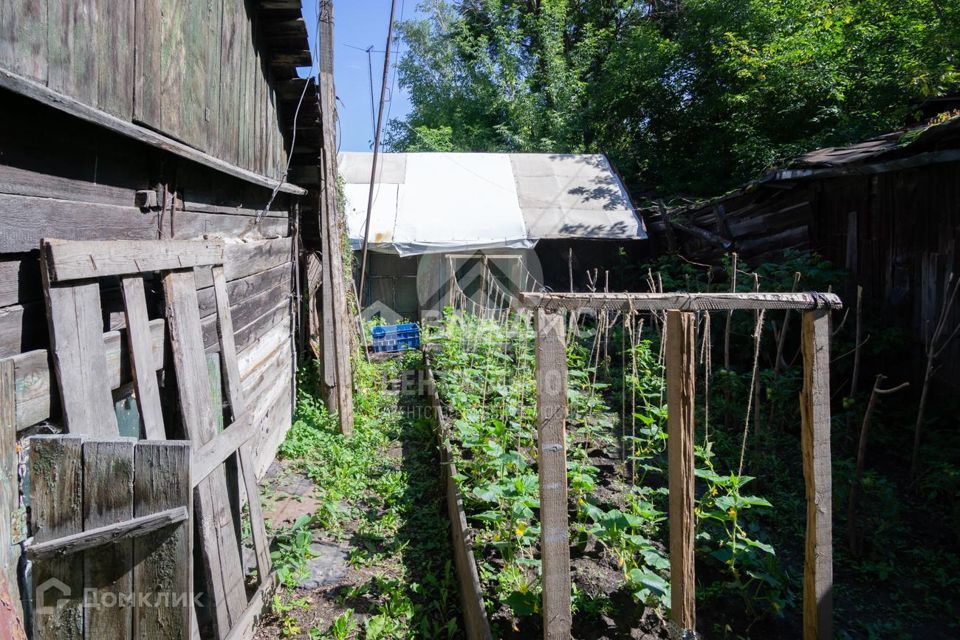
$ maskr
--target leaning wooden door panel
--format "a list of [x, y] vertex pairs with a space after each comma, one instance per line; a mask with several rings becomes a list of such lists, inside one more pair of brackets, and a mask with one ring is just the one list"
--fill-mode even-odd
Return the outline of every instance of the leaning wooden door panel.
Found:
[[[217, 436], [208, 384], [208, 371], [204, 352], [195, 280], [193, 270], [168, 272], [163, 278], [168, 324], [182, 417], [187, 437], [197, 449]], [[247, 605], [241, 556], [231, 511], [227, 478], [224, 468], [220, 467], [198, 484], [195, 496], [204, 567], [214, 621], [217, 627], [218, 637], [223, 637], [239, 618]]]

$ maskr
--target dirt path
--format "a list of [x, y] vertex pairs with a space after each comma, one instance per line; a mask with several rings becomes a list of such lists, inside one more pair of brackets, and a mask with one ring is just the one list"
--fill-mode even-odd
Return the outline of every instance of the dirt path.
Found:
[[[270, 613], [259, 628], [256, 638], [460, 638], [459, 602], [450, 548], [449, 527], [444, 513], [434, 427], [418, 395], [400, 392], [398, 382], [405, 371], [421, 366], [419, 353], [375, 364], [358, 363], [357, 424], [351, 438], [342, 438], [317, 399], [301, 392], [295, 423], [271, 472], [267, 488], [266, 515], [275, 531], [274, 560], [282, 584]], [[312, 380], [302, 380], [301, 389], [312, 388]]]

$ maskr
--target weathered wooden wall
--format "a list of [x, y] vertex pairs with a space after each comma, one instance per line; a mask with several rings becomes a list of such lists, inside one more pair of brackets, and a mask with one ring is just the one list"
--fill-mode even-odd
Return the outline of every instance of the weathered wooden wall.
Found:
[[[277, 115], [277, 97], [273, 88], [273, 63], [310, 65], [310, 53], [301, 51], [282, 60], [267, 54], [268, 43], [285, 27], [262, 19], [259, 2], [252, 0], [5, 0], [0, 6], [0, 67], [124, 120], [138, 122], [228, 162], [272, 178], [281, 176], [286, 159], [282, 132]], [[293, 34], [305, 36], [301, 18]]]
[[[5, 586], [16, 600], [15, 567], [23, 532], [10, 530], [23, 519], [11, 517], [19, 504], [16, 443], [39, 421], [61, 422], [57, 383], [48, 359], [49, 338], [38, 253], [41, 237], [80, 240], [150, 240], [220, 238], [226, 239], [225, 271], [242, 389], [258, 430], [252, 441], [257, 475], [264, 474], [291, 422], [297, 357], [296, 339], [301, 206], [318, 195], [283, 182], [294, 123], [298, 132], [295, 166], [316, 172], [322, 139], [316, 93], [310, 90], [297, 124], [292, 119], [305, 81], [297, 79], [297, 67], [312, 64], [299, 0], [5, 0], [0, 3], [0, 358], [2, 491], [0, 549], [17, 552], [0, 554], [0, 598]], [[211, 390], [219, 389], [221, 379], [213, 276], [209, 269], [197, 271], [198, 293]], [[131, 401], [130, 370], [108, 359], [108, 376], [122, 429], [138, 431], [137, 403]], [[102, 281], [103, 331], [109, 344], [120, 346], [125, 320], [119, 281]], [[146, 297], [159, 352], [163, 354], [161, 282], [147, 278]], [[161, 384], [172, 384], [174, 376], [168, 363]]]
[[[48, 337], [37, 250], [42, 237], [73, 239], [194, 239], [220, 237], [229, 239], [226, 270], [241, 371], [250, 406], [256, 407], [263, 428], [257, 437], [258, 470], [264, 472], [291, 420], [293, 385], [294, 269], [296, 264], [292, 234], [294, 199], [280, 193], [270, 211], [257, 225], [256, 214], [270, 199], [270, 189], [251, 185], [104, 130], [14, 94], [0, 90], [0, 139], [5, 140], [0, 165], [0, 358], [47, 347]], [[202, 272], [199, 286], [206, 347], [216, 349], [215, 304], [210, 273]], [[104, 292], [104, 330], [122, 327], [124, 321], [118, 285], [106, 285]], [[168, 203], [161, 209], [140, 209], [133, 205], [136, 190], [156, 187]]]
[[[874, 309], [880, 308], [890, 324], [910, 329], [916, 342], [925, 342], [933, 331], [943, 300], [944, 283], [949, 274], [960, 277], [960, 255], [956, 252], [960, 241], [960, 163], [949, 163], [875, 175], [832, 179], [816, 185], [811, 197], [814, 214], [809, 237], [812, 248], [851, 273], [851, 281], [864, 286], [864, 304]], [[941, 359], [945, 370], [940, 378], [956, 380], [960, 370], [960, 343], [955, 341]], [[960, 321], [960, 308], [953, 308], [951, 327]]]
[[[854, 299], [857, 284], [864, 287], [864, 308], [875, 314], [881, 314], [887, 326], [906, 330], [915, 348], [922, 344], [933, 330], [942, 303], [944, 283], [950, 273], [960, 278], [960, 163], [950, 162], [864, 175], [850, 175], [764, 185], [724, 198], [719, 206], [706, 206], [683, 214], [685, 222], [733, 240], [733, 249], [751, 264], [778, 257], [786, 249], [813, 250], [850, 274], [841, 292], [849, 300]], [[675, 230], [683, 256], [698, 260], [718, 260], [724, 249], [679, 230]], [[945, 370], [942, 380], [957, 380], [960, 373], [960, 342], [955, 341], [941, 357]], [[953, 309], [951, 327], [960, 321], [960, 309]], [[912, 350], [919, 355], [923, 349]]]

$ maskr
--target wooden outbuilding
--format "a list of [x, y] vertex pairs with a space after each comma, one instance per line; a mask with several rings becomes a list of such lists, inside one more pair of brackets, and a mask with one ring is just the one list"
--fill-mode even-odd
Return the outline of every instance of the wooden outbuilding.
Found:
[[[934, 331], [943, 302], [948, 277], [960, 277], [960, 125], [960, 114], [950, 110], [932, 117], [926, 124], [895, 132], [846, 147], [820, 149], [807, 154], [722, 197], [667, 212], [654, 212], [646, 218], [655, 239], [664, 245], [670, 244], [686, 258], [717, 263], [724, 253], [735, 251], [750, 264], [777, 259], [787, 250], [814, 251], [849, 273], [843, 297], [855, 301], [857, 286], [863, 286], [863, 307], [882, 315], [887, 326], [897, 326], [907, 331], [919, 355]], [[960, 371], [960, 342], [954, 341], [941, 356], [945, 379], [955, 379]], [[946, 334], [960, 321], [960, 310], [949, 311]]]
[[[17, 600], [17, 565], [25, 535], [23, 493], [18, 481], [26, 456], [19, 445], [27, 435], [62, 431], [58, 383], [49, 353], [50, 339], [40, 261], [41, 240], [220, 240], [242, 389], [256, 429], [251, 440], [257, 475], [265, 473], [292, 421], [298, 362], [312, 350], [323, 358], [323, 391], [348, 431], [351, 419], [346, 305], [336, 228], [334, 102], [332, 70], [332, 3], [323, 1], [317, 22], [320, 50], [311, 53], [300, 0], [138, 0], [132, 3], [97, 0], [10, 0], [0, 10], [0, 357], [4, 408], [0, 420], [0, 601]], [[210, 383], [222, 381], [214, 278], [207, 267], [195, 273]], [[120, 379], [110, 380], [120, 436], [141, 437], [142, 427], [129, 372], [119, 365]], [[126, 319], [119, 279], [103, 278], [100, 284], [105, 345], [124, 335]], [[162, 330], [163, 286], [159, 280], [145, 279], [150, 326]], [[170, 384], [171, 372], [161, 368], [161, 385]], [[301, 78], [297, 68], [311, 69]]]

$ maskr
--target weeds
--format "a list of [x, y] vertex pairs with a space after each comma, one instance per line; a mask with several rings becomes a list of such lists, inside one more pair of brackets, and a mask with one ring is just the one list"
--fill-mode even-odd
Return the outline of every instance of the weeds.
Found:
[[[273, 558], [286, 591], [275, 599], [274, 611], [282, 628], [310, 628], [310, 638], [339, 640], [350, 638], [381, 640], [405, 638], [446, 639], [460, 637], [459, 610], [455, 578], [450, 563], [449, 535], [438, 480], [438, 462], [434, 426], [413, 404], [421, 400], [389, 391], [388, 383], [401, 377], [404, 371], [421, 367], [418, 352], [404, 358], [374, 363], [359, 359], [355, 362], [355, 426], [351, 437], [344, 437], [316, 394], [317, 374], [312, 364], [301, 371], [295, 422], [280, 449], [280, 457], [313, 480], [319, 505], [311, 516], [304, 517], [278, 536]], [[328, 540], [348, 545], [349, 588], [334, 593], [316, 593], [314, 599], [323, 599], [340, 613], [329, 623], [313, 620], [311, 625], [296, 623], [310, 613], [290, 605], [304, 592], [295, 588], [312, 540]]]

